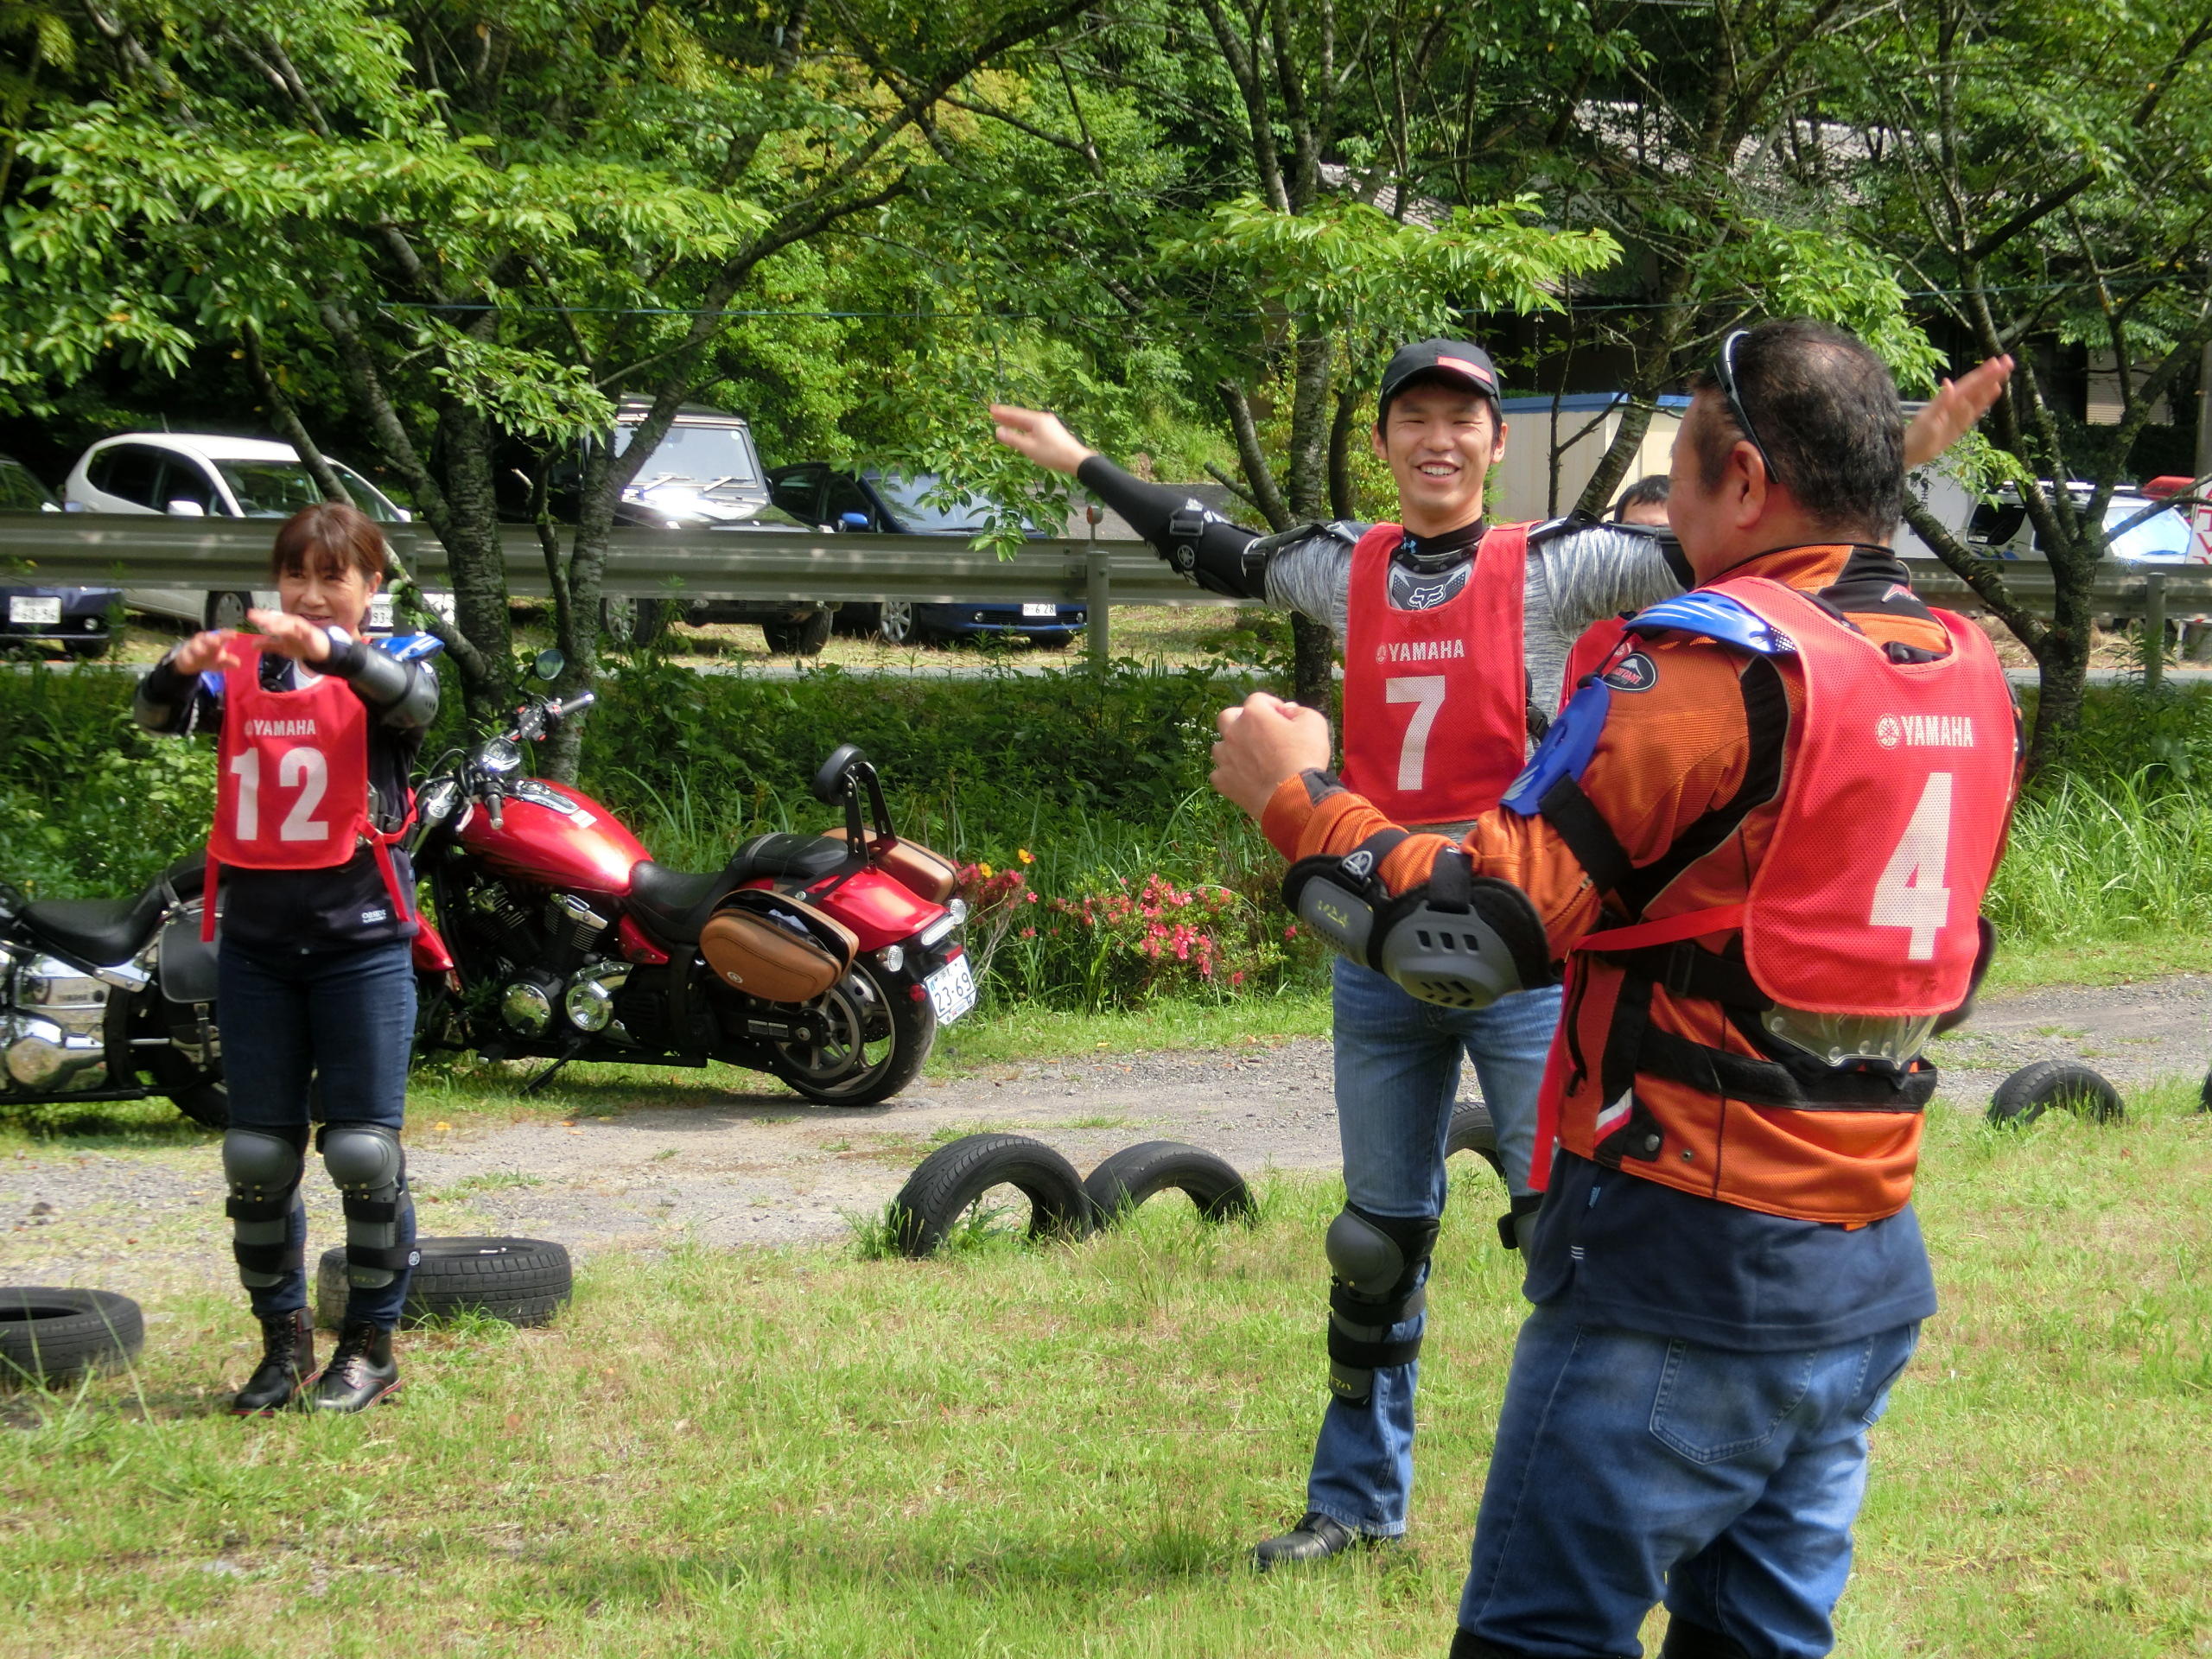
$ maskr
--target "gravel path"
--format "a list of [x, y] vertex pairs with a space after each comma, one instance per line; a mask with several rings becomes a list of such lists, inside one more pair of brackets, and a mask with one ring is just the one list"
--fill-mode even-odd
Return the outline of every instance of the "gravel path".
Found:
[[[410, 1163], [425, 1234], [496, 1231], [558, 1239], [578, 1251], [661, 1248], [689, 1239], [712, 1245], [773, 1244], [840, 1237], [853, 1217], [878, 1213], [932, 1144], [981, 1129], [1022, 1130], [1050, 1142], [1084, 1170], [1116, 1148], [1151, 1137], [1185, 1140], [1220, 1154], [1245, 1172], [1334, 1169], [1338, 1158], [1326, 1040], [1301, 1039], [1236, 1049], [1114, 1056], [1015, 1066], [919, 1085], [892, 1104], [855, 1110], [799, 1106], [788, 1095], [732, 1093], [709, 1105], [657, 1106], [658, 1079], [643, 1077], [633, 1107], [563, 1122], [438, 1129], [420, 1119], [409, 1128]], [[219, 1165], [213, 1142], [176, 1149], [74, 1151], [61, 1141], [0, 1160], [0, 1282], [93, 1284], [137, 1294], [229, 1283]], [[2037, 1058], [2080, 1057], [2125, 1087], [2164, 1076], [2202, 1077], [2212, 1055], [2212, 977], [2186, 976], [2107, 988], [2044, 989], [1986, 1001], [1974, 1025], [1945, 1042], [1946, 1082], [1936, 1108], [1979, 1112], [2000, 1077]], [[308, 1182], [313, 1249], [343, 1237], [334, 1196], [317, 1171]]]

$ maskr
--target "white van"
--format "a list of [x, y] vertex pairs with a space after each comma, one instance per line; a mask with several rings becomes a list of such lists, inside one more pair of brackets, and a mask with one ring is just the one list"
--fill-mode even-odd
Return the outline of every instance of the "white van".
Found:
[[[212, 434], [133, 432], [104, 439], [90, 447], [75, 464], [62, 486], [68, 511], [241, 518], [283, 518], [323, 499], [321, 491], [292, 446], [278, 442]], [[130, 609], [200, 627], [242, 627], [248, 607], [275, 607], [275, 593], [126, 588], [124, 601]], [[333, 459], [330, 464], [362, 512], [378, 523], [404, 523], [410, 516], [359, 475]]]

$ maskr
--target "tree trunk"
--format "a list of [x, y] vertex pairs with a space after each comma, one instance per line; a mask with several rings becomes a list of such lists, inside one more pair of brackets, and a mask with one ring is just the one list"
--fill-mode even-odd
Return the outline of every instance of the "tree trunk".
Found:
[[458, 627], [480, 653], [483, 672], [462, 674], [465, 710], [470, 727], [479, 731], [504, 730], [514, 709], [513, 653], [509, 596], [493, 480], [493, 431], [480, 416], [454, 404], [440, 410], [438, 451], [443, 461], [444, 523], [432, 524], [447, 550]]
[[1656, 402], [1648, 395], [1630, 394], [1615, 435], [1599, 464], [1576, 502], [1576, 510], [1594, 518], [1602, 517], [1625, 476], [1629, 465], [1647, 435], [1656, 411]]
[[[1317, 521], [1325, 517], [1330, 480], [1328, 464], [1332, 429], [1331, 370], [1332, 342], [1325, 334], [1301, 333], [1294, 346], [1294, 380], [1287, 482], [1289, 508], [1294, 520]], [[1331, 629], [1304, 614], [1293, 614], [1294, 696], [1306, 706], [1333, 713], [1335, 639]]]
[[2037, 709], [2029, 736], [2026, 770], [2031, 778], [2063, 753], [2066, 741], [2078, 725], [2083, 704], [2093, 629], [2093, 582], [2097, 563], [2094, 552], [2056, 549], [2049, 562], [2054, 580], [2053, 620], [2029, 645], [2039, 670]]

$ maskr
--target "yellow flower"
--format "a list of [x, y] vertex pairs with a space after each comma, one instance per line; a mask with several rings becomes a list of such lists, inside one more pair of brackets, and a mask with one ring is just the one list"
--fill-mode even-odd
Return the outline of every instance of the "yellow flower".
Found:
[[1025, 848], [1017, 849], [1017, 856], [1020, 861], [1025, 866], [1033, 864], [1035, 861], [1034, 856], [1029, 850]]
[[991, 865], [987, 862], [979, 865], [978, 869], [979, 874], [982, 879], [987, 880], [990, 880], [994, 874]]

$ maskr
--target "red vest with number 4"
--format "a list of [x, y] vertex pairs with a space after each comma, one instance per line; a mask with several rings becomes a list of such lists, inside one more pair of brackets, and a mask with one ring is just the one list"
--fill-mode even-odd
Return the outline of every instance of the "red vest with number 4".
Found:
[[1390, 562], [1404, 535], [1402, 525], [1384, 523], [1368, 530], [1352, 552], [1345, 654], [1343, 780], [1395, 823], [1428, 825], [1467, 821], [1494, 807], [1524, 766], [1528, 728], [1522, 619], [1528, 524], [1494, 527], [1481, 538], [1465, 586], [1452, 601], [1426, 610], [1403, 610], [1390, 604]]
[[213, 938], [219, 868], [301, 870], [338, 868], [350, 861], [362, 841], [371, 845], [398, 915], [410, 914], [389, 849], [400, 836], [378, 832], [369, 816], [368, 711], [345, 681], [326, 676], [297, 690], [270, 690], [261, 684], [262, 649], [249, 638], [237, 636], [228, 644], [236, 663], [225, 672], [216, 813], [209, 837], [202, 938]]
[[[1768, 1213], [1854, 1225], [1894, 1213], [1908, 1200], [1920, 1137], [1920, 1109], [1935, 1084], [1911, 1025], [1961, 1006], [1971, 992], [1981, 901], [2002, 850], [2013, 790], [2016, 726], [2006, 681], [1985, 635], [1961, 617], [1933, 611], [1950, 647], [1938, 660], [1905, 663], [1799, 592], [1768, 578], [1742, 577], [1700, 590], [1733, 601], [1777, 634], [1801, 682], [1792, 705], [1771, 830], [1750, 868], [1733, 837], [1675, 871], [1677, 880], [1743, 897], [1592, 932], [1575, 944], [1567, 1014], [1549, 1060], [1540, 1115], [1538, 1185], [1547, 1173], [1553, 1125], [1567, 1150], [1661, 1183]], [[1674, 1011], [1662, 1025], [1653, 1019], [1661, 995]]]
[[1805, 684], [1799, 733], [1775, 837], [1751, 884], [1744, 927], [1746, 963], [1759, 987], [1779, 1003], [1815, 1013], [1908, 1016], [1944, 1013], [1965, 1001], [1978, 948], [1980, 905], [2005, 842], [2014, 771], [2014, 716], [2005, 678], [1986, 635], [1951, 613], [1933, 612], [1950, 639], [1950, 653], [1934, 662], [1894, 664], [1882, 648], [1786, 585], [1756, 576], [1714, 585], [1794, 642]]

